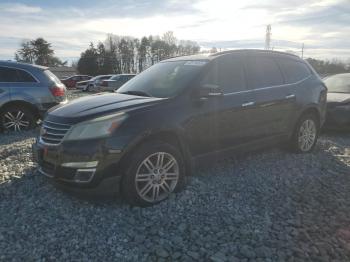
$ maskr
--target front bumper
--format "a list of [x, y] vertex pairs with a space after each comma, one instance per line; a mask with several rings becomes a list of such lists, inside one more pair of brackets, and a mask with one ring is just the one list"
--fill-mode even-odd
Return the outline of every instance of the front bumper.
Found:
[[118, 171], [118, 167], [123, 151], [106, 145], [106, 140], [73, 141], [63, 143], [59, 145], [52, 146], [42, 143], [38, 140], [32, 147], [34, 161], [38, 163], [38, 172], [48, 177], [54, 182], [65, 188], [75, 191], [99, 191], [100, 187], [102, 191], [106, 191], [106, 186], [112, 191], [118, 192], [121, 175]]

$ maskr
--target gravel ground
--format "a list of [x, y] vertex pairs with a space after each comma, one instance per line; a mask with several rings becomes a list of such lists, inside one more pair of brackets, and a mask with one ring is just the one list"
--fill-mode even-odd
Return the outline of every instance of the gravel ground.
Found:
[[[94, 261], [231, 261], [350, 261], [350, 135], [343, 133], [322, 134], [314, 153], [305, 155], [291, 154], [279, 149], [271, 149], [227, 159], [196, 171], [184, 192], [172, 195], [170, 199], [156, 206], [148, 208], [131, 208], [120, 200], [110, 199], [91, 201], [61, 191], [49, 183], [46, 178], [35, 172], [35, 165], [31, 160], [31, 145], [37, 131], [0, 136], [0, 261], [61, 260]], [[80, 96], [76, 92], [71, 97]]]

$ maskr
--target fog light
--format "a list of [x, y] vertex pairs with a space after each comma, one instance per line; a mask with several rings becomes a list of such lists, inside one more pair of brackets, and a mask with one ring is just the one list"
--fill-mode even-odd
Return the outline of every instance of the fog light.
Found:
[[91, 181], [93, 177], [96, 170], [97, 169], [78, 169], [74, 178], [74, 181], [80, 183], [87, 183]]
[[98, 165], [98, 161], [92, 161], [88, 162], [75, 162], [63, 163], [62, 165], [63, 167], [78, 168], [92, 168], [97, 166]]

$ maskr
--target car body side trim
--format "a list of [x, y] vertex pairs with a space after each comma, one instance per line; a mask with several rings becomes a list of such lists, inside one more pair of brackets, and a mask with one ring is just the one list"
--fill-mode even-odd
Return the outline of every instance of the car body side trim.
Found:
[[265, 90], [275, 88], [281, 87], [285, 87], [293, 85], [299, 84], [310, 78], [313, 75], [309, 75], [309, 76], [303, 79], [293, 83], [291, 83], [280, 85], [266, 87], [258, 88], [247, 90], [240, 91], [228, 93], [222, 94], [225, 96], [227, 96], [237, 94], [246, 93], [261, 90]]

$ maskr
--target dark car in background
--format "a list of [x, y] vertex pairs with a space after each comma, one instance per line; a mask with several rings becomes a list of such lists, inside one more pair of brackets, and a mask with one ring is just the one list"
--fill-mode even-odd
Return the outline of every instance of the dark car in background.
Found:
[[345, 129], [350, 130], [350, 73], [344, 73], [331, 76], [324, 79], [324, 83], [325, 83], [328, 89], [327, 106], [327, 114], [325, 127], [329, 129]]
[[102, 81], [102, 83], [98, 86], [97, 87], [98, 91], [114, 91], [121, 87], [124, 84], [135, 76], [135, 74], [117, 74], [119, 75], [114, 75], [114, 76], [107, 80]]
[[3, 131], [16, 131], [27, 130], [35, 126], [38, 119], [43, 116], [48, 109], [56, 105], [66, 103], [66, 88], [54, 74], [45, 67], [28, 64], [4, 61], [0, 61], [0, 129]]
[[263, 50], [237, 50], [206, 56], [179, 57], [157, 63], [124, 84], [117, 92], [93, 95], [75, 100], [64, 106], [50, 110], [42, 125], [41, 133], [33, 147], [33, 151], [39, 165], [40, 172], [62, 186], [76, 190], [120, 190], [125, 199], [133, 205], [147, 206], [157, 203], [165, 199], [173, 192], [181, 189], [194, 166], [205, 161], [212, 161], [243, 150], [255, 149], [269, 145], [285, 144], [296, 153], [307, 153], [312, 151], [316, 143], [320, 128], [324, 122], [326, 107], [327, 89], [315, 71], [304, 61], [298, 57], [290, 54]]
[[81, 81], [76, 84], [76, 88], [81, 90], [84, 91], [90, 92], [91, 91], [97, 91], [97, 87], [105, 80], [107, 80], [114, 76], [114, 75], [110, 74], [112, 75], [102, 75], [96, 76], [92, 78], [89, 80]]
[[84, 81], [91, 79], [93, 77], [86, 75], [75, 75], [70, 77], [62, 79], [61, 78], [61, 82], [68, 88], [76, 88], [76, 86], [77, 82]]

